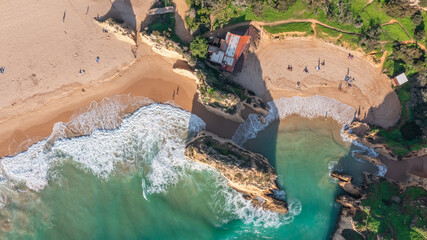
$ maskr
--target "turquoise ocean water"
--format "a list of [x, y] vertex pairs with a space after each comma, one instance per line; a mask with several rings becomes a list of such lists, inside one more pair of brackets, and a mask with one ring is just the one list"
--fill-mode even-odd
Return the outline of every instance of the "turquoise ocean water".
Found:
[[52, 145], [43, 140], [17, 156], [1, 160], [2, 166], [0, 188], [2, 208], [0, 212], [1, 239], [261, 239], [328, 239], [333, 231], [340, 207], [333, 201], [340, 192], [338, 185], [329, 176], [330, 169], [338, 169], [359, 177], [361, 171], [377, 171], [377, 167], [351, 158], [352, 145], [342, 142], [339, 132], [341, 127], [331, 120], [310, 120], [292, 116], [280, 122], [276, 121], [245, 144], [248, 149], [264, 154], [278, 171], [278, 183], [285, 192], [290, 208], [290, 214], [282, 215], [255, 208], [238, 193], [228, 187], [225, 180], [216, 172], [187, 160], [184, 156], [185, 140], [204, 128], [203, 121], [190, 113], [168, 105], [152, 104], [139, 110], [122, 122], [120, 128], [112, 130], [96, 130], [90, 135], [69, 139], [56, 140]]

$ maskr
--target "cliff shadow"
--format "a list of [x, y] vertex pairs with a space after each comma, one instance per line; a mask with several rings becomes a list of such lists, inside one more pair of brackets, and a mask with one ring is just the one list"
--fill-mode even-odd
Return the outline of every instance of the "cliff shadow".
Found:
[[136, 17], [133, 6], [131, 0], [115, 0], [112, 4], [110, 10], [105, 14], [101, 16], [98, 15], [95, 19], [101, 22], [102, 22], [110, 18], [112, 18], [120, 20], [125, 22], [129, 24], [136, 33], [137, 29], [137, 22]]
[[[376, 106], [370, 107], [368, 111], [362, 114], [359, 107], [357, 114], [355, 114], [355, 119], [367, 123], [371, 125], [379, 126], [385, 129], [388, 129], [396, 125], [399, 121], [402, 115], [402, 111], [405, 106], [402, 105], [397, 94], [395, 90], [387, 94], [380, 105]], [[406, 109], [403, 112], [406, 113]]]

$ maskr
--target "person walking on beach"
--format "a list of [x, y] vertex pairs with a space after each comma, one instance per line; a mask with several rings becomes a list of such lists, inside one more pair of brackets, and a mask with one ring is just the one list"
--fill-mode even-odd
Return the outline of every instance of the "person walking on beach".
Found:
[[100, 61], [100, 57], [98, 55], [96, 58], [96, 62], [99, 63]]
[[177, 86], [176, 94], [178, 97], [179, 93], [179, 86]]

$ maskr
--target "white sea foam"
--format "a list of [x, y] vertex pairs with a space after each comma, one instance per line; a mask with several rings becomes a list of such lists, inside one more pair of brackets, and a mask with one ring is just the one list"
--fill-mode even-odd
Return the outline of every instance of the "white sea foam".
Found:
[[114, 129], [120, 126], [121, 122], [126, 116], [143, 106], [151, 104], [152, 100], [144, 97], [140, 97], [129, 95], [116, 95], [110, 98], [106, 98], [98, 102], [94, 101], [87, 107], [83, 108], [72, 116], [70, 121], [67, 123], [57, 122], [54, 126], [52, 133], [48, 138], [48, 142], [52, 142], [58, 139], [63, 138], [90, 134], [97, 129]]
[[[330, 117], [336, 121], [344, 127], [350, 124], [354, 119], [355, 112], [354, 108], [342, 103], [337, 100], [322, 96], [316, 95], [317, 96], [305, 97], [296, 96], [291, 98], [281, 98], [267, 103], [270, 109], [265, 119], [265, 123], [262, 123], [258, 114], [250, 114], [245, 122], [239, 126], [232, 138], [235, 143], [242, 145], [247, 141], [256, 137], [257, 133], [264, 129], [275, 120], [279, 119], [283, 119], [290, 115], [296, 114], [308, 118], [322, 117], [325, 116]], [[356, 152], [367, 154], [370, 156], [377, 157], [378, 155], [374, 150], [356, 141], [351, 140], [341, 133], [341, 135], [344, 141], [350, 142], [360, 149], [352, 150], [352, 156]], [[382, 165], [376, 165], [379, 170], [378, 173], [379, 176], [384, 176], [387, 170], [386, 166]], [[335, 169], [337, 162], [333, 162], [328, 165], [330, 170]], [[354, 158], [357, 160], [364, 161], [360, 159]]]
[[148, 192], [155, 192], [162, 191], [166, 185], [177, 181], [179, 171], [175, 172], [176, 168], [181, 168], [190, 163], [184, 158], [185, 141], [189, 135], [194, 134], [205, 127], [205, 123], [199, 118], [186, 111], [168, 105], [152, 104], [138, 110], [128, 118], [124, 119], [120, 127], [115, 130], [95, 130], [91, 135], [72, 138], [65, 138], [55, 141], [49, 149], [45, 148], [47, 140], [41, 141], [31, 146], [28, 150], [13, 157], [2, 158], [1, 163], [5, 176], [12, 181], [25, 182], [29, 188], [37, 191], [43, 188], [48, 182], [48, 170], [53, 164], [67, 160], [72, 160], [99, 177], [106, 179], [112, 172], [118, 163], [127, 162], [136, 163], [140, 161], [150, 161]]
[[[214, 211], [221, 211], [216, 213], [220, 216], [222, 211], [224, 211], [232, 214], [232, 219], [242, 219], [245, 224], [252, 224], [255, 226], [271, 227], [276, 228], [285, 224], [291, 223], [295, 217], [301, 213], [302, 205], [298, 200], [288, 199], [288, 206], [289, 212], [285, 215], [274, 212], [261, 209], [263, 208], [254, 207], [251, 202], [243, 198], [243, 195], [233, 190], [227, 186], [227, 181], [218, 173], [213, 176], [216, 188], [213, 194], [214, 201], [211, 206]], [[230, 219], [222, 219], [224, 224]], [[284, 191], [280, 191], [280, 194], [284, 195]]]
[[[341, 132], [341, 136], [343, 140], [351, 143], [355, 146], [357, 147], [357, 148], [351, 151], [352, 157], [358, 161], [363, 162], [367, 162], [366, 160], [356, 157], [355, 154], [356, 153], [367, 155], [373, 157], [378, 157], [378, 153], [372, 148], [370, 148], [355, 140], [353, 140], [349, 139], [346, 135]], [[372, 163], [370, 163], [374, 165], [378, 168], [378, 172], [377, 175], [382, 177], [386, 174], [387, 170], [387, 168], [385, 165], [381, 165]]]
[[336, 121], [344, 126], [344, 125], [349, 124], [353, 121], [355, 111], [352, 107], [342, 103], [337, 100], [322, 96], [316, 95], [317, 96], [305, 97], [296, 96], [291, 98], [281, 98], [268, 103], [266, 104], [271, 108], [265, 118], [265, 123], [263, 124], [259, 118], [259, 116], [255, 114], [250, 114], [247, 120], [242, 124], [238, 128], [232, 139], [236, 144], [243, 145], [248, 140], [256, 137], [257, 133], [265, 128], [275, 120], [278, 119], [283, 119], [287, 116], [295, 114], [308, 118], [322, 117], [326, 116], [331, 117]]
[[[164, 193], [191, 171], [213, 170], [203, 165], [197, 164], [187, 159], [184, 155], [186, 140], [205, 127], [205, 123], [198, 117], [186, 111], [173, 106], [154, 103], [139, 109], [131, 115], [124, 119], [119, 119], [125, 108], [106, 101], [102, 104], [91, 105], [86, 112], [73, 118], [72, 124], [81, 128], [88, 134], [79, 137], [67, 138], [67, 132], [70, 126], [62, 123], [56, 124], [51, 138], [36, 143], [26, 151], [12, 157], [7, 157], [0, 160], [5, 178], [14, 183], [18, 182], [25, 183], [28, 188], [38, 191], [44, 188], [52, 179], [58, 179], [58, 175], [52, 171], [52, 166], [67, 161], [71, 161], [81, 168], [90, 172], [102, 179], [107, 179], [116, 169], [118, 165], [123, 164], [137, 168], [144, 173], [141, 182], [142, 195], [149, 202], [150, 194], [157, 193]], [[216, 171], [213, 183], [218, 190], [211, 194], [222, 195], [217, 198], [226, 199], [225, 204], [221, 204], [216, 207], [216, 211], [223, 211], [231, 214], [233, 219], [241, 219], [246, 223], [268, 227], [277, 227], [292, 220], [295, 215], [299, 214], [301, 204], [291, 202], [289, 214], [285, 216], [255, 207], [239, 193], [230, 188], [224, 178]], [[103, 116], [110, 112], [109, 106], [114, 117]]]

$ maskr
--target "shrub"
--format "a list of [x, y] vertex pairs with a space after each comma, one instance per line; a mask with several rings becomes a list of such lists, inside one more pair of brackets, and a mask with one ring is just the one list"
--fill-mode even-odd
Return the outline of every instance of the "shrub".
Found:
[[357, 15], [355, 19], [354, 20], [354, 26], [355, 28], [359, 28], [363, 26], [363, 21], [360, 15]]
[[194, 38], [192, 42], [190, 44], [190, 50], [193, 57], [198, 58], [204, 59], [206, 56], [208, 52], [208, 41], [204, 38], [202, 38], [198, 36], [199, 37]]
[[421, 129], [415, 122], [411, 121], [410, 122], [406, 122], [399, 130], [401, 134], [405, 140], [412, 140], [418, 138], [422, 135]]
[[411, 16], [415, 13], [417, 9], [413, 6], [411, 4], [409, 0], [385, 0], [383, 6], [388, 15], [390, 16], [403, 18]]
[[415, 12], [412, 16], [411, 19], [415, 26], [417, 26], [423, 23], [423, 17], [420, 11]]

